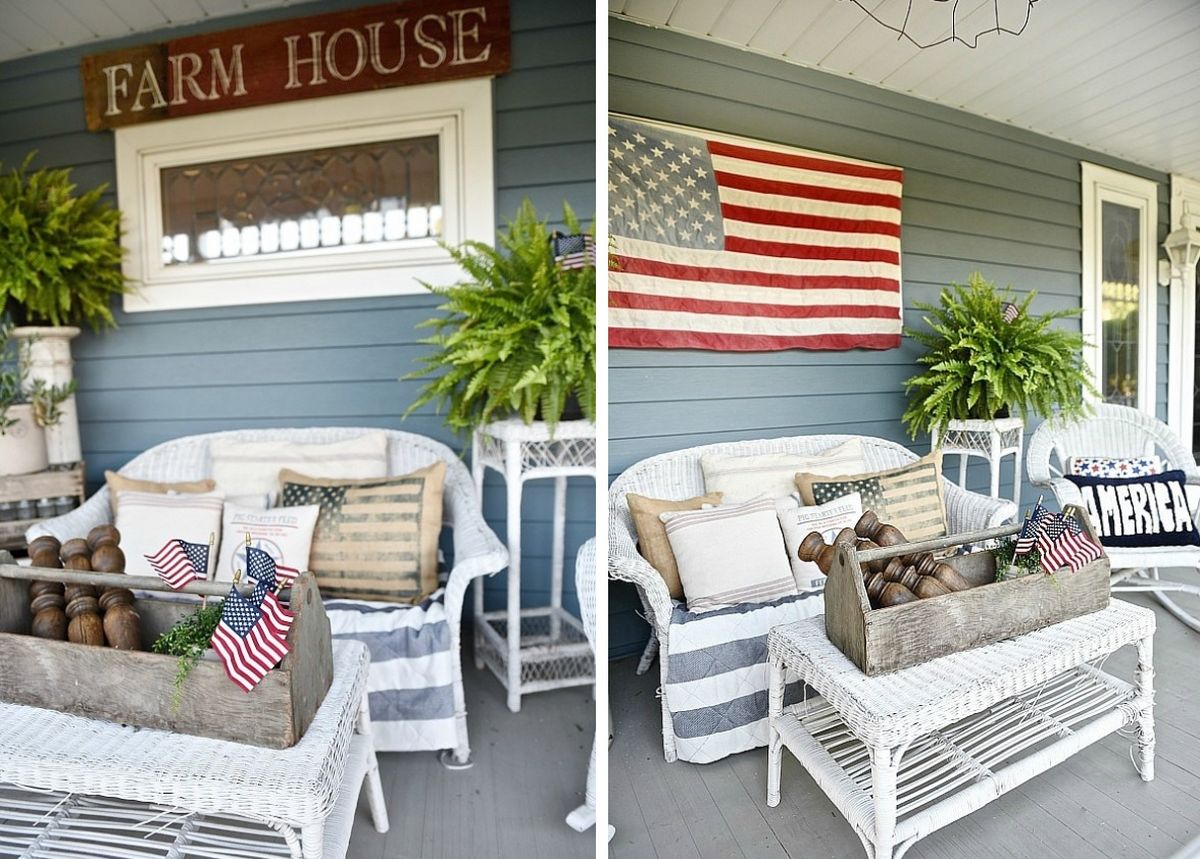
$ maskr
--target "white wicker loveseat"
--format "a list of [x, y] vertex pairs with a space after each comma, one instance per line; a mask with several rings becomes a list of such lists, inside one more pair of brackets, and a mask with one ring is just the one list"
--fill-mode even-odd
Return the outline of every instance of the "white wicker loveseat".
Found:
[[[475, 578], [497, 572], [507, 565], [508, 553], [484, 520], [470, 473], [455, 452], [443, 444], [419, 435], [384, 429], [388, 437], [388, 475], [403, 475], [441, 459], [446, 462], [443, 520], [453, 535], [453, 566], [443, 587], [419, 605], [333, 600], [326, 603], [335, 637], [363, 640], [372, 651], [371, 679], [372, 717], [376, 747], [381, 751], [450, 750], [459, 765], [470, 761], [461, 665], [460, 628], [463, 602], [468, 585]], [[166, 482], [194, 480], [211, 476], [209, 444], [212, 439], [328, 443], [350, 439], [378, 429], [342, 427], [237, 430], [184, 437], [155, 446], [132, 459], [118, 471], [127, 477]], [[96, 525], [113, 521], [108, 489], [104, 487], [73, 512], [35, 525], [26, 533], [29, 540], [46, 533], [62, 539], [84, 535]], [[421, 654], [408, 653], [418, 641]]]
[[[820, 610], [815, 599], [784, 600], [764, 607], [740, 606], [691, 615], [681, 603], [672, 600], [660, 574], [637, 552], [636, 532], [626, 499], [629, 492], [661, 499], [685, 499], [705, 493], [700, 457], [706, 453], [741, 455], [787, 453], [812, 456], [856, 437], [848, 435], [815, 435], [712, 444], [658, 455], [632, 465], [613, 482], [609, 491], [609, 578], [635, 583], [653, 633], [637, 671], [647, 672], [657, 652], [662, 680], [661, 701], [664, 757], [704, 763], [766, 744], [766, 633], [773, 626], [810, 616]], [[1001, 525], [1015, 515], [1014, 503], [969, 492], [944, 479], [948, 530], [955, 533]], [[901, 445], [878, 438], [860, 437], [868, 472], [901, 466], [919, 457]]]

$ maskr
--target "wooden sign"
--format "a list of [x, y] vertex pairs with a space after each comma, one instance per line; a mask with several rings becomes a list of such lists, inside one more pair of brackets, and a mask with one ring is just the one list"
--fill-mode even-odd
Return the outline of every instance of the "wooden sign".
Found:
[[506, 0], [413, 0], [200, 35], [85, 57], [81, 63], [88, 128], [95, 131], [148, 121], [381, 88], [498, 74], [510, 69], [509, 11]]

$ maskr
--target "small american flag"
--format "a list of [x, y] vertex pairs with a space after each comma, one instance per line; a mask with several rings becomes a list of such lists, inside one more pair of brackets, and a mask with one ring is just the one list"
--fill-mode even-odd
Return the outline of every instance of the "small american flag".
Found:
[[1064, 514], [1060, 514], [1051, 518], [1043, 527], [1038, 543], [1042, 564], [1048, 574], [1065, 566], [1075, 573], [1084, 565], [1102, 556], [1104, 551], [1084, 533], [1079, 523], [1073, 518]]
[[220, 657], [228, 677], [245, 692], [250, 692], [273, 667], [290, 651], [287, 645], [264, 621], [264, 614], [253, 601], [243, 596], [232, 586], [223, 604], [221, 619], [211, 640], [211, 645]]
[[174, 590], [179, 590], [191, 582], [199, 578], [207, 578], [209, 558], [209, 546], [185, 541], [181, 539], [170, 539], [155, 555], [143, 555], [162, 580]]
[[802, 349], [893, 349], [901, 343], [901, 168], [613, 115], [609, 122], [609, 217], [614, 266], [609, 275], [609, 346], [624, 348], [694, 348], [727, 351]]
[[595, 248], [593, 238], [587, 234], [572, 234], [566, 235], [556, 232], [551, 236], [550, 240], [556, 266], [562, 270], [569, 270], [595, 266]]
[[279, 568], [269, 554], [257, 548], [247, 547], [247, 574], [256, 580], [256, 585], [250, 597], [251, 602], [258, 606], [268, 629], [279, 638], [285, 638], [294, 619], [294, 615], [283, 607], [275, 593], [277, 581], [276, 572]]
[[1031, 513], [1027, 515], [1017, 536], [1015, 544], [1014, 554], [1018, 556], [1027, 554], [1036, 546], [1041, 525], [1045, 519], [1053, 514], [1039, 502]]
[[1011, 323], [1018, 317], [1020, 312], [1018, 306], [1015, 304], [1010, 302], [1006, 302], [1003, 307], [1003, 318], [1007, 323]]

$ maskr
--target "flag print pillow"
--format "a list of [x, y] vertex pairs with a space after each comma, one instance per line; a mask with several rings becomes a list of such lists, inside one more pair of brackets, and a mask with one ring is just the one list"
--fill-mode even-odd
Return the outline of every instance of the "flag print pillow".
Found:
[[1184, 471], [1172, 470], [1158, 475], [1130, 478], [1106, 478], [1069, 474], [1064, 477], [1078, 486], [1102, 544], [1113, 548], [1144, 548], [1166, 546], [1200, 546], [1200, 536], [1193, 521], [1187, 500]]
[[1161, 458], [1155, 457], [1131, 458], [1120, 458], [1093, 456], [1070, 457], [1067, 466], [1068, 475], [1110, 478], [1126, 478], [1160, 474], [1163, 470]]

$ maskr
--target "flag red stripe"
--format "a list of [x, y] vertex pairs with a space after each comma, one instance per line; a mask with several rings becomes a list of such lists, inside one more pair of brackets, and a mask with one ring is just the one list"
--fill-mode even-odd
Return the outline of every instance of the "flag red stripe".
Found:
[[850, 190], [798, 183], [783, 182], [778, 180], [746, 176], [725, 171], [714, 171], [719, 186], [782, 196], [798, 197], [823, 201], [885, 207], [899, 209], [901, 205], [899, 196], [870, 192]]
[[609, 346], [620, 348], [680, 348], [713, 349], [727, 351], [767, 351], [783, 349], [839, 350], [858, 348], [883, 350], [900, 347], [900, 334], [755, 335], [731, 334], [707, 332], [666, 330], [647, 328], [630, 329], [609, 327]]
[[669, 263], [621, 255], [616, 255], [617, 270], [622, 273], [659, 277], [673, 280], [793, 289], [856, 289], [900, 292], [900, 285], [897, 279], [874, 277], [861, 277], [822, 275], [796, 275]]
[[656, 310], [732, 316], [783, 318], [873, 318], [896, 319], [900, 317], [899, 308], [883, 306], [845, 305], [813, 305], [803, 306], [682, 298], [637, 293], [609, 292], [609, 306], [648, 310]]
[[901, 182], [904, 175], [900, 169], [877, 167], [829, 160], [808, 156], [764, 150], [718, 141], [711, 140], [706, 143], [711, 154], [776, 165], [858, 177]]
[[900, 237], [900, 224], [882, 221], [839, 218], [767, 209], [722, 203], [721, 210], [723, 217], [741, 222], [836, 232], [888, 235], [894, 237]]
[[725, 247], [727, 251], [774, 257], [821, 260], [843, 260], [869, 262], [880, 262], [896, 264], [900, 262], [899, 252], [882, 248], [835, 247], [759, 240], [727, 235], [725, 239]]

